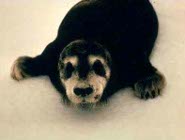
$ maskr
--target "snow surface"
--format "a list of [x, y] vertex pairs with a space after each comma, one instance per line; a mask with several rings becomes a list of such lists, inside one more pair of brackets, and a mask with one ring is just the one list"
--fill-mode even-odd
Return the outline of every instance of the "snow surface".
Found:
[[13, 62], [18, 56], [27, 55], [34, 56], [40, 53], [44, 49], [46, 45], [54, 39], [57, 33], [58, 27], [66, 12], [79, 0], [34, 0], [30, 1], [24, 0], [4, 0], [0, 2], [0, 140], [91, 140], [168, 140], [183, 140], [185, 137], [185, 47], [185, 0], [151, 0], [158, 14], [160, 23], [160, 31], [156, 46], [151, 59], [153, 64], [166, 76], [167, 82], [167, 86], [164, 91], [162, 96], [153, 100], [144, 101], [134, 97], [132, 89], [126, 89], [121, 91], [113, 97], [108, 105], [98, 110], [88, 112], [74, 109], [65, 106], [61, 103], [61, 99], [59, 94], [53, 87], [47, 77], [34, 78], [18, 82], [15, 81], [10, 78], [10, 68]]

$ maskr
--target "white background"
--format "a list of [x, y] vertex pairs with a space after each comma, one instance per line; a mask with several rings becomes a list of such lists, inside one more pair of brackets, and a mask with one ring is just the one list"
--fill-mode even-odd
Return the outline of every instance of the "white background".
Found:
[[160, 23], [160, 31], [156, 46], [151, 59], [153, 64], [166, 76], [167, 82], [167, 86], [164, 91], [162, 96], [153, 100], [143, 101], [133, 96], [133, 91], [129, 89], [124, 90], [115, 95], [107, 106], [97, 111], [87, 112], [72, 109], [62, 105], [60, 96], [51, 84], [47, 77], [42, 77], [25, 80], [21, 82], [13, 81], [10, 77], [10, 68], [13, 62], [18, 56], [25, 55], [34, 56], [42, 52], [46, 45], [53, 40], [56, 36], [59, 25], [66, 13], [78, 0], [34, 0], [30, 1], [26, 0], [4, 0], [0, 2], [0, 140], [92, 140], [183, 140], [185, 137], [185, 50], [185, 0], [151, 0], [158, 14]]

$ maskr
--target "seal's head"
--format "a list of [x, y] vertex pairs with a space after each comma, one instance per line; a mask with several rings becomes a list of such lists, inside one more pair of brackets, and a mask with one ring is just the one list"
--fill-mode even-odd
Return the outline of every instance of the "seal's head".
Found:
[[67, 45], [62, 52], [59, 59], [58, 66], [61, 84], [64, 86], [66, 92], [66, 96], [71, 103], [77, 105], [82, 105], [95, 104], [99, 102], [103, 94], [107, 84], [110, 78], [111, 72], [111, 57], [109, 53], [104, 47], [97, 43], [85, 41], [83, 40], [76, 40]]

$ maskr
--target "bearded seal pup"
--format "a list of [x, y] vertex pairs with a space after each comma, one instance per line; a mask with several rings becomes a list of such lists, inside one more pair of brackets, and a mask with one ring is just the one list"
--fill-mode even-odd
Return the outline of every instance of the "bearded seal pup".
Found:
[[149, 58], [155, 43], [158, 33], [158, 19], [156, 13], [149, 0], [82, 0], [74, 6], [66, 15], [59, 28], [58, 34], [55, 40], [49, 44], [41, 54], [35, 57], [21, 56], [13, 63], [11, 74], [12, 78], [18, 81], [30, 77], [34, 77], [42, 75], [49, 76], [54, 86], [61, 94], [65, 102], [71, 104], [79, 106], [92, 105], [107, 101], [109, 98], [119, 90], [126, 87], [132, 87], [136, 96], [143, 99], [147, 99], [156, 97], [161, 94], [161, 90], [164, 88], [165, 82], [165, 78], [150, 62]]

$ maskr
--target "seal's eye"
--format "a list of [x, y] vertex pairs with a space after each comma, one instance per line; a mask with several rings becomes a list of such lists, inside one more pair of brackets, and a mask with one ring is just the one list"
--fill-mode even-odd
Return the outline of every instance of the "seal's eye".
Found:
[[106, 73], [103, 65], [100, 60], [96, 60], [93, 65], [92, 67], [95, 73], [100, 76], [105, 77]]
[[71, 77], [74, 70], [74, 67], [73, 66], [69, 61], [66, 65], [64, 72], [65, 74], [65, 78], [67, 78], [67, 79]]

